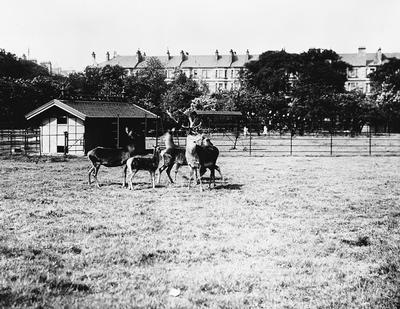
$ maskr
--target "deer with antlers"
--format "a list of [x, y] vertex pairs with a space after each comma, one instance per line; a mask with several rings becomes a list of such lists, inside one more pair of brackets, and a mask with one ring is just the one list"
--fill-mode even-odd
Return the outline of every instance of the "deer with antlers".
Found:
[[116, 167], [125, 165], [124, 169], [123, 187], [127, 186], [126, 185], [127, 166], [126, 165], [127, 160], [135, 154], [135, 137], [133, 131], [128, 129], [126, 126], [125, 130], [130, 140], [128, 144], [125, 149], [119, 148], [115, 148], [97, 147], [91, 150], [87, 154], [87, 156], [92, 165], [88, 173], [88, 182], [90, 186], [91, 182], [91, 176], [93, 175], [97, 187], [100, 187], [97, 176], [100, 166], [111, 167]]
[[[175, 172], [175, 178], [179, 166], [185, 163], [190, 167], [189, 183], [188, 185], [189, 189], [194, 175], [197, 183], [200, 182], [200, 190], [202, 190], [202, 183], [201, 178], [208, 168], [210, 171], [210, 178], [209, 187], [211, 187], [211, 181], [215, 184], [215, 170], [217, 170], [222, 177], [221, 169], [215, 164], [219, 155], [219, 150], [211, 143], [210, 139], [204, 139], [204, 136], [198, 131], [201, 126], [201, 122], [198, 121], [196, 111], [188, 112], [185, 113], [188, 117], [189, 121], [189, 126], [182, 126], [182, 128], [187, 129], [186, 145], [183, 160], [183, 151], [178, 151], [176, 152], [172, 151], [168, 152], [175, 154], [179, 159], [175, 161], [177, 165]], [[179, 122], [173, 117], [171, 113], [167, 114], [177, 123]], [[171, 160], [171, 169], [173, 160]], [[185, 158], [187, 162], [183, 162]]]

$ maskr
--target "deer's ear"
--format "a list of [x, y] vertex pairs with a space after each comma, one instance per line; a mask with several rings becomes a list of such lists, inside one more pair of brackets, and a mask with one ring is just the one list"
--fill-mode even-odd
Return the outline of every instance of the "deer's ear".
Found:
[[129, 128], [127, 127], [125, 127], [125, 130], [128, 135], [129, 133]]

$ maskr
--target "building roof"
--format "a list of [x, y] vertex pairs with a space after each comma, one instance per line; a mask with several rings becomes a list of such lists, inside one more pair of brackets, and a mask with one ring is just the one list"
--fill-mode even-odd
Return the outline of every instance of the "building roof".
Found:
[[184, 55], [156, 56], [149, 56], [141, 55], [141, 61], [138, 62], [138, 56], [126, 56], [118, 55], [108, 61], [105, 61], [98, 64], [98, 67], [103, 67], [107, 65], [119, 65], [125, 68], [132, 69], [138, 69], [145, 68], [147, 64], [147, 60], [151, 58], [155, 58], [159, 60], [166, 69], [177, 68], [216, 68], [243, 67], [248, 61], [258, 60], [258, 55], [250, 55], [244, 54], [240, 55], [234, 54], [218, 54], [218, 60], [216, 54], [202, 55], [191, 55], [184, 52]]
[[[362, 53], [358, 52], [360, 53], [350, 53], [340, 54], [342, 62], [343, 61], [344, 61], [353, 66], [368, 66], [379, 65], [382, 63], [379, 63], [377, 53]], [[382, 62], [385, 62], [387, 59], [392, 58], [399, 58], [400, 60], [400, 53], [382, 53]]]
[[214, 115], [231, 116], [242, 116], [242, 113], [239, 111], [210, 111], [200, 110], [196, 110], [196, 113], [199, 115]]
[[83, 100], [72, 100], [54, 99], [49, 102], [32, 111], [25, 116], [28, 121], [49, 109], [55, 106], [83, 120], [87, 118], [154, 118], [158, 116], [132, 103], [126, 102], [95, 101]]
[[[177, 68], [241, 68], [245, 66], [245, 64], [251, 61], [255, 61], [259, 59], [259, 55], [241, 54], [220, 54], [217, 59], [216, 54], [200, 55], [192, 55], [185, 53], [182, 55], [166, 56], [155, 56], [155, 58], [159, 59], [166, 69]], [[140, 55], [142, 61], [138, 62], [138, 56], [122, 56], [118, 55], [110, 60], [98, 64], [99, 68], [107, 65], [119, 65], [125, 68], [134, 69], [146, 68], [146, 62], [151, 56]], [[377, 53], [367, 53], [365, 51], [354, 53], [347, 53], [339, 54], [342, 60], [353, 66], [358, 66], [379, 65]], [[400, 59], [400, 53], [382, 53], [382, 60], [384, 63], [386, 59], [394, 57]]]

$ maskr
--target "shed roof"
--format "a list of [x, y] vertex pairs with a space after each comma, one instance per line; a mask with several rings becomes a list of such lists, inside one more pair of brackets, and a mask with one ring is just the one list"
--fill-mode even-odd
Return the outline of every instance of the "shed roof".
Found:
[[32, 111], [25, 116], [27, 120], [37, 116], [47, 110], [55, 106], [83, 120], [87, 118], [156, 118], [158, 116], [132, 103], [126, 102], [95, 101], [81, 100], [70, 100], [54, 99], [49, 102]]
[[214, 115], [231, 116], [242, 116], [242, 113], [239, 111], [212, 111], [196, 110], [196, 113], [199, 115]]

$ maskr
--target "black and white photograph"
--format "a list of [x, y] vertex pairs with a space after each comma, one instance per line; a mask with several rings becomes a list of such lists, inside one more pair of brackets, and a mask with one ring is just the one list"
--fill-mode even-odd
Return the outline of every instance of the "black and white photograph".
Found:
[[244, 2], [223, 0], [0, 0], [0, 308], [128, 308], [293, 309], [400, 308], [400, 0], [249, 0]]

